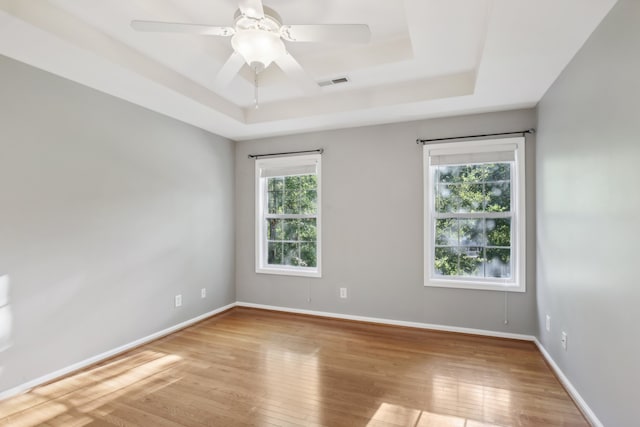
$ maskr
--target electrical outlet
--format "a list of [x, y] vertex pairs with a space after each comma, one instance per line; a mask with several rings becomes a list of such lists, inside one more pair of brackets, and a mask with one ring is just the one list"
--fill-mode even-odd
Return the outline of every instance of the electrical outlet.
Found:
[[201, 298], [206, 298], [206, 288], [202, 288], [201, 291]]
[[567, 339], [568, 341], [567, 333], [563, 331], [561, 337], [561, 341], [562, 347], [566, 352], [567, 348]]
[[348, 294], [347, 293], [347, 288], [340, 288], [340, 298], [345, 299], [346, 299]]
[[548, 331], [548, 333], [551, 329], [551, 319], [550, 315], [546, 315], [546, 331]]
[[183, 295], [179, 294], [175, 296], [175, 307], [179, 307], [182, 306], [182, 296]]

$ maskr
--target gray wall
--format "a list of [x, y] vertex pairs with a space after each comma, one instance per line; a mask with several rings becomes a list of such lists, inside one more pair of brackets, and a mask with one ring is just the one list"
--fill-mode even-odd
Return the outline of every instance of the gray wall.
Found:
[[[235, 301], [234, 278], [234, 143], [149, 111], [0, 56], [0, 275], [10, 275], [10, 305], [13, 316], [12, 346], [0, 355], [0, 392], [176, 324]], [[181, 292], [185, 306], [173, 309], [173, 296]], [[199, 298], [201, 287], [207, 287], [209, 295], [203, 300]]]
[[[640, 192], [640, 143], [638, 132], [640, 112], [640, 4], [637, 0], [620, 0], [541, 101], [539, 108], [539, 131], [537, 143], [538, 299], [541, 342], [605, 426], [638, 426], [637, 386], [640, 382], [640, 309], [640, 285], [638, 272]], [[566, 352], [561, 347], [560, 336], [563, 329], [568, 335], [568, 348]], [[543, 326], [546, 314], [551, 316], [551, 331], [547, 333]]]
[[[534, 138], [527, 139], [529, 228], [527, 293], [508, 293], [509, 324], [504, 326], [504, 292], [424, 288], [423, 283], [423, 190], [422, 148], [414, 143], [417, 137], [438, 137], [522, 130], [535, 126], [535, 110], [515, 111], [304, 134], [236, 143], [236, 289], [238, 301], [295, 308], [524, 334], [535, 334], [537, 326], [535, 316], [534, 178]], [[254, 162], [247, 158], [248, 154], [310, 149], [325, 147], [322, 163], [323, 207], [323, 277], [319, 279], [256, 274], [254, 259]], [[343, 301], [339, 298], [339, 287], [348, 287], [349, 298]]]

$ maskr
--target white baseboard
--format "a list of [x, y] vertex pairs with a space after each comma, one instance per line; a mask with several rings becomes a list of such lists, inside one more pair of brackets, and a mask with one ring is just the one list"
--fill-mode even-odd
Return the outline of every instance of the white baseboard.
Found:
[[152, 341], [170, 334], [214, 315], [235, 307], [237, 303], [232, 303], [201, 315], [134, 341], [106, 352], [102, 353], [40, 377], [29, 381], [13, 388], [0, 392], [0, 401], [8, 398], [25, 392], [33, 388], [56, 379], [114, 356], [141, 345]]
[[361, 316], [319, 311], [300, 309], [243, 302], [240, 301], [235, 304], [240, 307], [246, 307], [278, 311], [316, 316], [350, 320], [382, 324], [417, 328], [449, 332], [454, 332], [468, 334], [512, 339], [530, 341], [535, 341], [535, 336], [520, 334], [469, 328], [449, 326], [407, 321]]
[[536, 337], [534, 341], [539, 350], [558, 378], [589, 422], [594, 427], [604, 427], [603, 423], [599, 420], [595, 414], [575, 388], [541, 343]]

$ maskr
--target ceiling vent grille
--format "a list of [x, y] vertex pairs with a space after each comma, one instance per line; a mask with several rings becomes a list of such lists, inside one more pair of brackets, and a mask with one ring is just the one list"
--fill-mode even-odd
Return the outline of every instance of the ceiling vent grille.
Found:
[[339, 84], [347, 83], [351, 80], [346, 76], [342, 76], [344, 77], [340, 77], [328, 80], [321, 81], [317, 82], [320, 87], [324, 87], [331, 86]]

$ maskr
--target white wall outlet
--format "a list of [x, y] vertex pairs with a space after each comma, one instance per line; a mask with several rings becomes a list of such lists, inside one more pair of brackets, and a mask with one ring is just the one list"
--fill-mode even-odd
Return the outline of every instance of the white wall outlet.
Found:
[[202, 288], [201, 291], [201, 298], [206, 298], [206, 288]]
[[179, 294], [175, 296], [175, 307], [179, 307], [182, 306], [182, 296], [183, 295]]
[[566, 352], [567, 348], [567, 342], [568, 338], [567, 337], [567, 333], [563, 331], [561, 335], [561, 341], [562, 347]]
[[340, 289], [340, 298], [342, 299], [346, 299], [348, 294], [347, 293], [347, 288], [343, 288], [345, 287], [341, 288]]
[[548, 331], [548, 333], [551, 329], [551, 319], [550, 315], [547, 314], [546, 317], [546, 331]]

